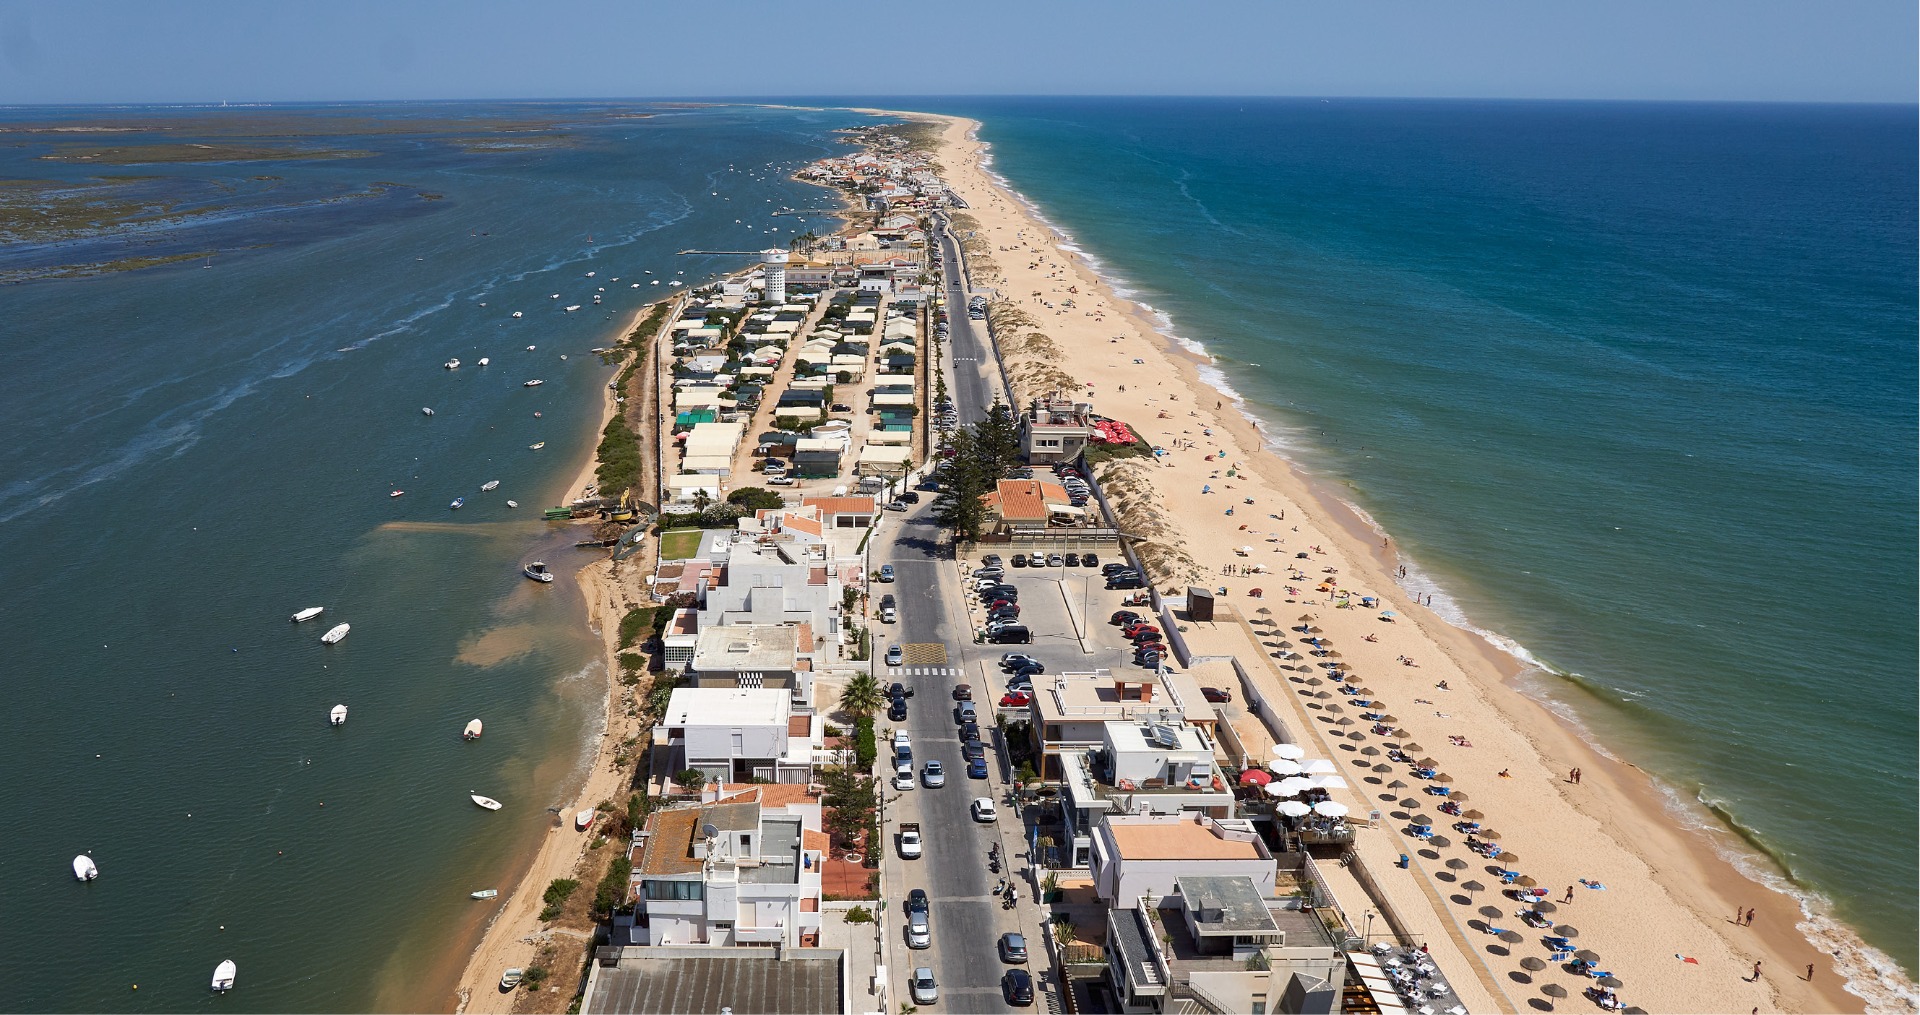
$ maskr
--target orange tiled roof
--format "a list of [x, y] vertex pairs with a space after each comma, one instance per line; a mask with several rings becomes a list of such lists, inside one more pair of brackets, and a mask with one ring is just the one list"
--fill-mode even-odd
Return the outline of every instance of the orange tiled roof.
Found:
[[783, 529], [793, 529], [816, 536], [822, 536], [822, 529], [821, 524], [818, 520], [787, 515], [781, 523]]
[[814, 634], [810, 622], [803, 621], [796, 625], [795, 646], [798, 653], [810, 653], [814, 647]]
[[669, 875], [693, 873], [701, 870], [702, 862], [692, 856], [692, 838], [700, 812], [700, 808], [679, 808], [653, 812], [648, 818], [648, 829], [650, 833], [639, 867], [643, 874]]
[[830, 851], [831, 839], [827, 833], [821, 831], [805, 830], [803, 834], [803, 848], [812, 851], [818, 851], [824, 854]]
[[804, 737], [809, 735], [811, 731], [811, 717], [806, 715], [789, 716], [788, 723], [788, 736], [793, 737]]
[[875, 512], [875, 498], [860, 496], [843, 496], [839, 497], [803, 497], [802, 506], [818, 507], [824, 516], [839, 514], [871, 514]]

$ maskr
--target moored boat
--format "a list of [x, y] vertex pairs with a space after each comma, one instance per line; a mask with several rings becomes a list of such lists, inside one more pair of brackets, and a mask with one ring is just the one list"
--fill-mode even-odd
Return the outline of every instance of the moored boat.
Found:
[[546, 442], [542, 441], [543, 442], [538, 442], [529, 446], [529, 450], [540, 450], [546, 446]]
[[405, 491], [403, 490], [394, 490], [389, 493], [390, 499], [404, 495]]
[[211, 985], [211, 989], [217, 992], [223, 992], [231, 990], [234, 986], [237, 975], [237, 964], [231, 959], [221, 961], [217, 966], [213, 974]]
[[506, 506], [510, 508], [517, 508], [518, 506], [517, 501], [511, 500], [506, 501]]
[[524, 976], [524, 970], [517, 967], [505, 969], [500, 980], [500, 990], [505, 991], [511, 991], [521, 983]]
[[422, 407], [422, 414], [430, 417], [435, 414], [433, 409], [430, 407]]
[[450, 502], [450, 510], [457, 510], [463, 507], [465, 502], [465, 497], [459, 497]]
[[501, 481], [495, 480], [487, 482], [480, 487], [481, 492], [489, 492], [499, 487]]
[[492, 899], [498, 897], [500, 893], [496, 888], [476, 891], [470, 893], [470, 898], [477, 900], [481, 900]]
[[477, 805], [485, 809], [492, 811], [500, 810], [503, 806], [500, 802], [489, 797], [477, 794], [470, 794], [470, 799]]
[[462, 734], [464, 740], [476, 740], [481, 738], [483, 731], [483, 724], [481, 719], [476, 718], [467, 723]]
[[314, 618], [324, 612], [325, 607], [311, 607], [300, 610], [291, 616], [291, 622], [298, 623]]
[[525, 382], [523, 386], [528, 388], [540, 386], [545, 382], [540, 379], [532, 379]]
[[490, 364], [490, 359], [486, 357], [482, 357], [477, 361], [479, 366], [485, 367]]
[[343, 640], [350, 631], [350, 624], [343, 623], [331, 629], [322, 636], [320, 640], [323, 644], [335, 644]]
[[581, 309], [581, 305], [570, 305], [564, 308], [566, 312], [574, 312]]
[[345, 724], [348, 712], [348, 707], [343, 704], [337, 704], [330, 712], [330, 724], [334, 726], [341, 726]]
[[526, 565], [523, 569], [523, 574], [528, 578], [543, 583], [551, 583], [555, 577], [544, 562], [536, 561]]
[[511, 314], [512, 318], [518, 319], [523, 317], [523, 312], [519, 311], [516, 311]]
[[584, 831], [590, 828], [597, 816], [596, 810], [590, 808], [579, 811], [575, 816], [575, 826], [577, 831]]
[[97, 866], [91, 857], [85, 854], [80, 854], [74, 858], [72, 866], [77, 880], [84, 882], [93, 880], [99, 876]]
[[452, 358], [444, 364], [445, 369], [452, 370], [458, 369], [461, 365], [458, 358]]

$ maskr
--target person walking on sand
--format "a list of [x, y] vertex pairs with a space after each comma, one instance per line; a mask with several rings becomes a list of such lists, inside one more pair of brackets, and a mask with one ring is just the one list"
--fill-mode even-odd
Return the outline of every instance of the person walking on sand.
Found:
[[1809, 984], [1812, 980], [1814, 975], [1814, 964], [1809, 963], [1807, 967], [1805, 979]]
[[1753, 967], [1752, 976], [1748, 978], [1749, 982], [1757, 982], [1761, 976], [1761, 961], [1756, 960]]
[[1563, 904], [1571, 904], [1574, 900], [1574, 887], [1570, 884], [1566, 889], [1563, 899], [1561, 900]]
[[1756, 914], [1755, 909], [1749, 908], [1746, 912], [1743, 921], [1743, 926], [1750, 927], [1752, 924]]

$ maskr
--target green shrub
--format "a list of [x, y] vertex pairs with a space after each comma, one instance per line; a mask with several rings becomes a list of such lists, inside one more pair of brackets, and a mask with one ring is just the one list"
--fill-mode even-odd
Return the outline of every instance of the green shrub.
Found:
[[874, 915], [864, 907], [856, 905], [847, 912], [845, 919], [849, 924], [868, 924], [874, 922]]
[[624, 906], [632, 872], [632, 861], [623, 855], [617, 858], [599, 884], [595, 895], [594, 911], [596, 918], [604, 918], [610, 915], [614, 910]]
[[622, 617], [619, 627], [619, 646], [624, 649], [633, 646], [648, 632], [653, 620], [653, 611], [645, 607], [633, 607]]
[[877, 746], [874, 719], [870, 716], [862, 716], [855, 720], [855, 749], [856, 759], [861, 770], [869, 770], [877, 758]]
[[562, 905], [580, 885], [577, 879], [560, 878], [553, 880], [543, 894], [543, 899], [548, 905], [555, 906]]
[[690, 768], [674, 775], [674, 781], [688, 789], [697, 791], [706, 784], [707, 780], [706, 774], [697, 769]]
[[646, 656], [639, 653], [624, 653], [619, 654], [619, 661], [622, 668], [628, 671], [636, 671], [644, 669], [647, 664]]

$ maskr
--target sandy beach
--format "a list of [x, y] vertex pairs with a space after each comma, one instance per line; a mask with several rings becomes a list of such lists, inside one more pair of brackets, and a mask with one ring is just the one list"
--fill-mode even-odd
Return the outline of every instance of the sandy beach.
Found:
[[[1541, 703], [1519, 691], [1519, 661], [1426, 610], [1396, 584], [1392, 543], [1341, 500], [1266, 447], [1254, 423], [1200, 377], [1203, 361], [1170, 340], [1142, 308], [1116, 296], [1091, 268], [986, 171], [972, 120], [887, 112], [943, 123], [941, 162], [950, 185], [966, 200], [996, 268], [974, 279], [1014, 300], [1061, 349], [1055, 365], [1080, 383], [1075, 393], [1172, 453], [1123, 467], [1143, 471], [1165, 516], [1176, 520], [1195, 574], [1154, 575], [1162, 589], [1197, 581], [1229, 588], [1226, 604], [1248, 622], [1270, 607], [1274, 630], [1232, 619], [1193, 625], [1187, 636], [1198, 654], [1236, 654], [1272, 700], [1292, 703], [1283, 718], [1315, 753], [1348, 765], [1353, 747], [1334, 737], [1327, 712], [1264, 647], [1307, 614], [1423, 749], [1486, 816], [1483, 823], [1560, 907], [1554, 918], [1578, 928], [1577, 946], [1599, 952], [1601, 967], [1623, 980], [1623, 1001], [1658, 1011], [1859, 1011], [1864, 1002], [1844, 989], [1831, 959], [1802, 936], [1798, 903], [1741, 875], [1703, 835], [1681, 828], [1644, 772], [1598, 753]], [[1442, 861], [1465, 850], [1435, 851], [1403, 834], [1395, 794], [1361, 781], [1365, 768], [1344, 769], [1350, 806], [1382, 810], [1381, 826], [1361, 833], [1359, 852], [1395, 908], [1425, 938], [1471, 1010], [1539, 1008], [1541, 985], [1559, 982], [1582, 1011], [1584, 980], [1553, 968], [1528, 975], [1517, 962], [1542, 950], [1535, 943], [1504, 945], [1485, 927], [1515, 928], [1518, 904], [1494, 890], [1464, 893]], [[1378, 610], [1338, 609], [1316, 586], [1329, 579], [1356, 596], [1378, 596], [1398, 621], [1384, 624]], [[1270, 573], [1229, 576], [1224, 568], [1258, 566]], [[1392, 866], [1402, 852], [1415, 856], [1411, 871]], [[1366, 900], [1340, 898], [1356, 919]], [[1735, 912], [1754, 909], [1751, 926], [1734, 923]], [[1289, 582], [1285, 571], [1296, 564], [1310, 578]], [[1419, 805], [1430, 812], [1442, 799], [1428, 796]]]

